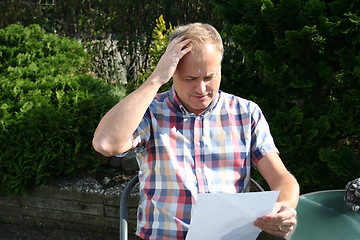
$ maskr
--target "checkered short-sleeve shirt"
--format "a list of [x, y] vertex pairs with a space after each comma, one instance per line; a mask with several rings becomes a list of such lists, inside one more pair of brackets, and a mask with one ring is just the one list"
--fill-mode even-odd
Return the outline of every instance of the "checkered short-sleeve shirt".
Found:
[[142, 121], [133, 135], [133, 142], [140, 170], [139, 174], [140, 186], [140, 199], [138, 211], [138, 227], [137, 234], [144, 239], [184, 239], [190, 224], [192, 208], [196, 201], [198, 193], [236, 193], [248, 191], [251, 165], [256, 165], [259, 160], [269, 152], [279, 152], [276, 148], [267, 123], [259, 107], [253, 102], [219, 91], [211, 105], [200, 116], [187, 112], [178, 99], [175, 91], [172, 89], [167, 92], [158, 94], [149, 107]]

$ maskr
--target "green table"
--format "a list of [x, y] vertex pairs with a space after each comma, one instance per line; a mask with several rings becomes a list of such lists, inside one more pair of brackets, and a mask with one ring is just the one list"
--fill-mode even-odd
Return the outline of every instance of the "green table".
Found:
[[300, 200], [297, 208], [298, 216], [298, 224], [291, 240], [324, 240], [322, 239], [331, 240], [360, 240], [360, 213], [352, 211], [346, 204], [344, 201], [345, 190], [330, 190], [328, 191], [322, 191], [305, 194], [300, 196]]

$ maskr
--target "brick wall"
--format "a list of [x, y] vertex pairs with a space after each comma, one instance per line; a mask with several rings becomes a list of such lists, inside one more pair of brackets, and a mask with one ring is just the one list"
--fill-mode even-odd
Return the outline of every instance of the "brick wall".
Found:
[[[105, 190], [100, 193], [83, 192], [72, 189], [63, 190], [49, 186], [38, 188], [24, 196], [0, 196], [0, 222], [8, 223], [21, 224], [32, 226], [39, 226], [54, 227], [79, 231], [89, 231], [89, 229], [93, 232], [110, 232], [119, 233], [119, 205], [121, 193], [109, 193]], [[136, 227], [136, 211], [138, 200], [138, 195], [132, 194], [128, 200], [129, 230], [130, 234], [134, 232]], [[129, 239], [136, 239], [134, 236]]]

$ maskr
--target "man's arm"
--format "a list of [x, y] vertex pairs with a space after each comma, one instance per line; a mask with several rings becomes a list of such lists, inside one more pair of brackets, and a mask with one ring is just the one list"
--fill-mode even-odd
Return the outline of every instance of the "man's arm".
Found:
[[277, 153], [269, 153], [260, 160], [257, 165], [258, 170], [266, 180], [272, 190], [276, 190], [280, 191], [279, 197], [272, 213], [256, 220], [254, 224], [263, 230], [277, 236], [286, 237], [293, 230], [296, 224], [296, 211], [295, 209], [297, 205], [299, 197], [299, 186], [295, 178], [286, 168]]
[[131, 148], [132, 146], [131, 136], [140, 122], [160, 86], [156, 82], [148, 80], [136, 90], [123, 99], [112, 108], [101, 120], [94, 134], [93, 145], [95, 150], [106, 156], [113, 156], [125, 152]]
[[95, 150], [106, 156], [112, 156], [128, 151], [132, 146], [131, 137], [137, 127], [140, 123], [147, 109], [151, 103], [160, 87], [171, 79], [181, 58], [192, 49], [187, 44], [191, 41], [181, 38], [175, 38], [168, 46], [164, 54], [161, 58], [156, 68], [149, 78], [136, 90], [127, 96], [114, 106], [101, 120], [94, 134], [93, 145]]
[[281, 192], [277, 201], [279, 202], [283, 202], [292, 207], [296, 208], [298, 202], [299, 196], [299, 186], [294, 176], [287, 170], [282, 161], [277, 153], [269, 153], [260, 160], [257, 165], [258, 170], [267, 182], [271, 190], [277, 190]]

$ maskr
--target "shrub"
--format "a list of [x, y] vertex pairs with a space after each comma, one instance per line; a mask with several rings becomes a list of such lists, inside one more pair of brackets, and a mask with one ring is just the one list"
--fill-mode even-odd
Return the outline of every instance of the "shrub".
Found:
[[87, 72], [89, 57], [77, 41], [45, 33], [38, 25], [32, 25], [25, 27], [18, 25], [12, 25], [0, 30], [0, 153], [0, 193], [22, 193], [36, 185], [48, 184], [55, 178], [59, 176], [95, 171], [99, 163], [91, 144], [93, 133], [103, 113], [113, 106], [116, 100], [116, 92]]
[[161, 13], [169, 21], [176, 25], [194, 21], [209, 22], [213, 23], [218, 19], [213, 12], [213, 4], [206, 0], [189, 0], [185, 1], [171, 0], [148, 1], [140, 0], [84, 0], [80, 1], [68, 0], [55, 1], [13, 0], [0, 1], [0, 28], [16, 23], [25, 25], [38, 24], [49, 32], [72, 37], [81, 38], [87, 50], [98, 52], [92, 60], [94, 64], [93, 71], [110, 83], [119, 83], [137, 81], [142, 68], [147, 68], [149, 55], [148, 51], [154, 26], [154, 21]]
[[[152, 35], [152, 39], [150, 47], [148, 51], [149, 53], [149, 61], [150, 63], [148, 67], [142, 70], [138, 80], [134, 80], [127, 85], [127, 93], [130, 93], [139, 87], [143, 83], [144, 83], [151, 74], [156, 68], [158, 62], [164, 53], [166, 49], [169, 42], [169, 38], [174, 29], [170, 22], [168, 28], [162, 14], [160, 17], [156, 21], [156, 25], [153, 31]], [[170, 89], [173, 81], [170, 81], [159, 89], [159, 93]]]
[[289, 0], [285, 1], [269, 0], [258, 1], [250, 0], [215, 0], [219, 12], [225, 20], [229, 44], [224, 60], [224, 68], [223, 89], [256, 101], [262, 108], [268, 119], [275, 141], [280, 149], [283, 160], [299, 181], [303, 192], [325, 189], [344, 188], [347, 182], [360, 176], [359, 162], [360, 136], [360, 54], [360, 17], [359, 13], [360, 2], [343, 0]]

